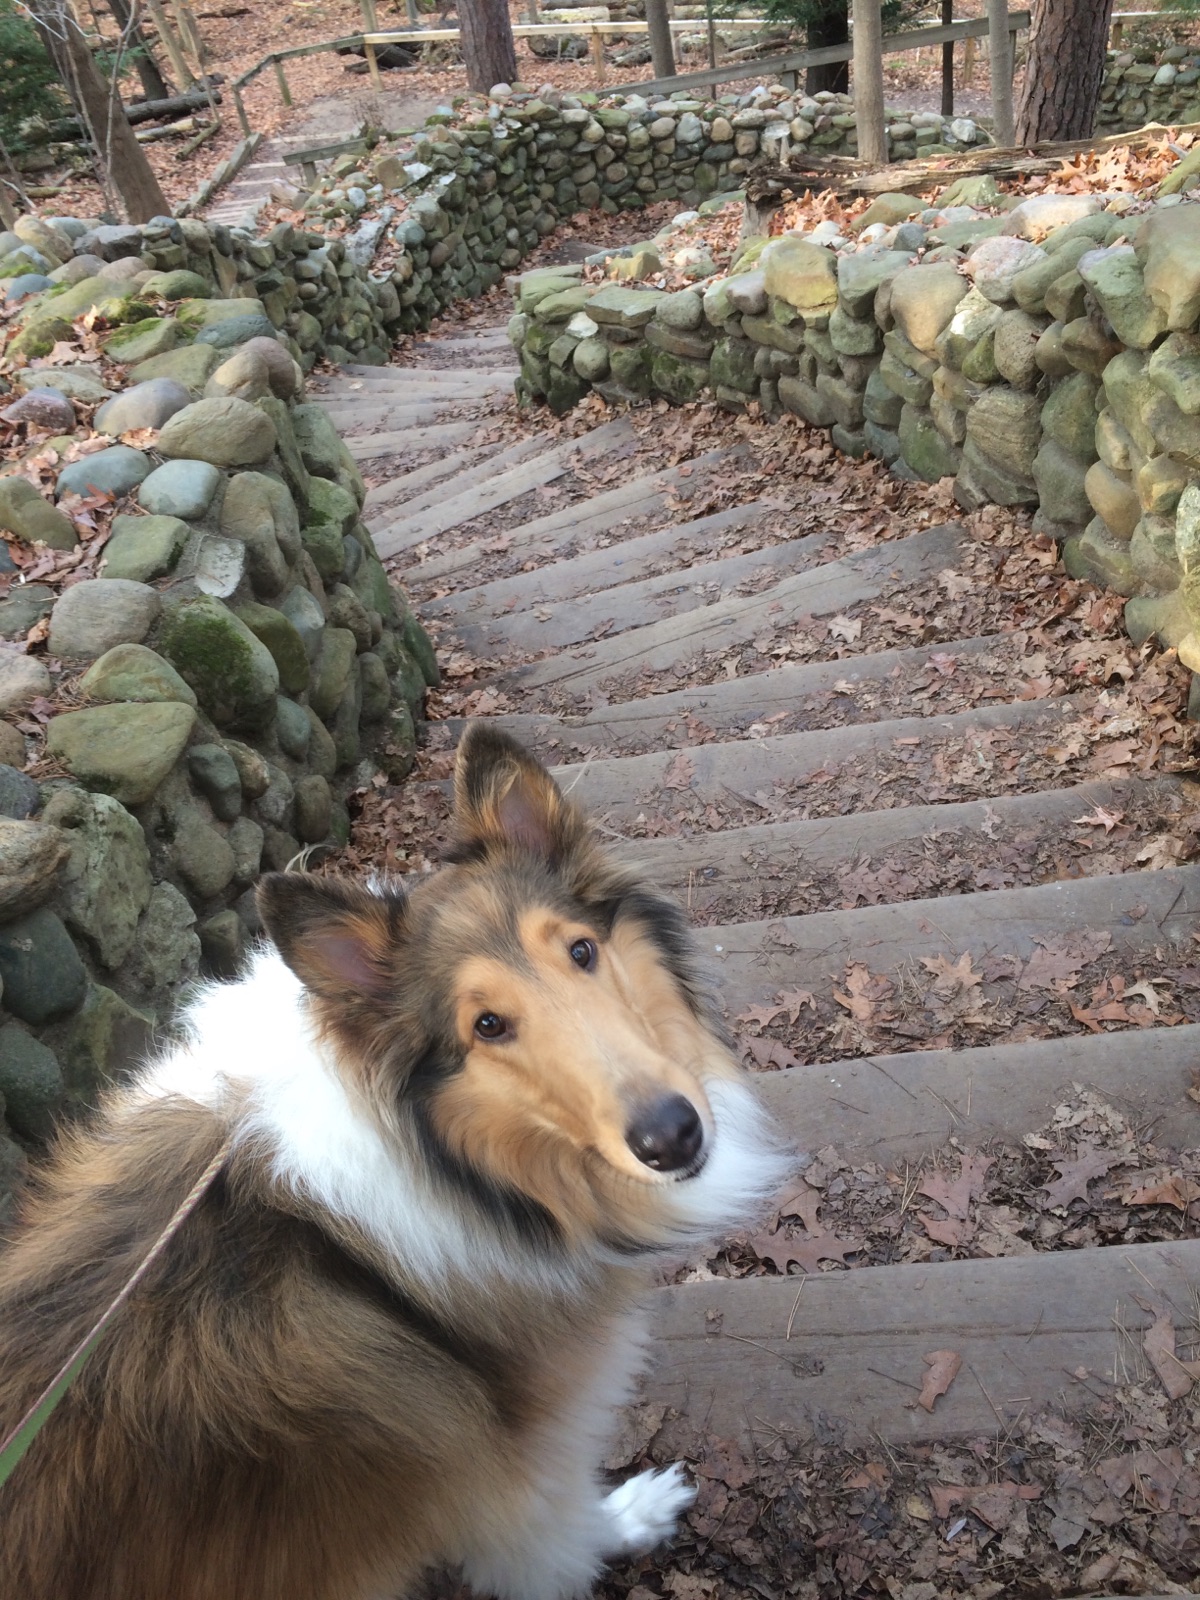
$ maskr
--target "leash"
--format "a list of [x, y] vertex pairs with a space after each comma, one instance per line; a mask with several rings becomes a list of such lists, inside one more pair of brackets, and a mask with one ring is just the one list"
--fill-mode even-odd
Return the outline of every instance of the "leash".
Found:
[[6, 1482], [103, 1337], [116, 1316], [203, 1198], [218, 1175], [230, 1152], [231, 1141], [226, 1141], [201, 1174], [129, 1279], [16, 1426], [0, 1443], [0, 1488]]

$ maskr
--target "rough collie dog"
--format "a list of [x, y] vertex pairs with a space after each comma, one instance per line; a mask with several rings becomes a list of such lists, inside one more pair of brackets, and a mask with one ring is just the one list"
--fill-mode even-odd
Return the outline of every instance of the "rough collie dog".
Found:
[[458, 1564], [478, 1593], [532, 1600], [584, 1594], [606, 1558], [649, 1548], [668, 1534], [692, 1496], [678, 1468], [647, 1472], [606, 1493], [597, 1467], [639, 1361], [638, 1304], [649, 1258], [690, 1245], [747, 1216], [777, 1188], [785, 1170], [700, 987], [681, 914], [606, 859], [547, 773], [507, 738], [477, 723], [464, 736], [456, 769], [456, 836], [447, 864], [408, 891], [288, 874], [266, 878], [259, 895], [270, 940], [240, 982], [207, 987], [189, 1013], [186, 1040], [110, 1096], [89, 1128], [65, 1132], [0, 1263], [0, 1436], [12, 1427], [137, 1266], [201, 1172], [229, 1141], [219, 1176], [125, 1307], [0, 1495], [0, 1596], [5, 1600], [394, 1600], [432, 1563]]

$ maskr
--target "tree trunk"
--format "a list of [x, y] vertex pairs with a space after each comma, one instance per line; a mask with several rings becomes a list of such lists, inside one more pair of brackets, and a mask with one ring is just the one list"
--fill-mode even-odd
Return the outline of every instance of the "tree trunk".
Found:
[[[849, 20], [850, 0], [819, 0], [819, 9], [806, 27], [806, 42], [809, 49], [849, 43]], [[846, 95], [849, 89], [849, 61], [843, 61], [808, 67], [806, 73], [806, 91], [810, 96], [823, 91]]]
[[666, 0], [645, 0], [645, 11], [654, 77], [658, 79], [676, 75], [676, 65]]
[[[946, 118], [954, 116], [954, 41], [943, 42], [942, 53], [941, 113]], [[953, 0], [941, 0], [940, 22], [945, 26], [953, 21]]]
[[148, 99], [160, 99], [168, 97], [171, 92], [152, 54], [149, 41], [142, 28], [140, 21], [134, 21], [129, 0], [108, 0], [108, 7], [117, 23], [130, 51], [134, 54], [134, 62], [144, 93]]
[[1011, 148], [1014, 142], [1012, 80], [1013, 74], [1012, 37], [1008, 27], [1008, 0], [987, 0], [990, 82], [994, 139], [1000, 148]]
[[853, 88], [857, 127], [859, 159], [877, 166], [887, 163], [887, 145], [885, 129], [882, 42], [881, 0], [853, 0], [854, 28]]
[[458, 9], [461, 48], [470, 89], [485, 94], [498, 83], [514, 84], [517, 80], [515, 46], [506, 0], [459, 0]]
[[137, 143], [119, 97], [97, 68], [92, 52], [65, 0], [38, 0], [31, 15], [85, 127], [90, 131], [105, 192], [117, 191], [131, 223], [143, 223], [156, 216], [170, 215], [171, 210], [142, 147]]
[[1091, 138], [1103, 79], [1112, 0], [1033, 0], [1030, 41], [1016, 128], [1018, 142], [1025, 146], [1043, 140], [1074, 140]]

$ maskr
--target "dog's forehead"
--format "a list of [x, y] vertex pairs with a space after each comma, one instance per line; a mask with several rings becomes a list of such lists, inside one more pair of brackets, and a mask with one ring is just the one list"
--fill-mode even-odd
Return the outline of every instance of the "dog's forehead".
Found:
[[454, 865], [435, 875], [426, 887], [426, 935], [430, 945], [444, 961], [452, 964], [471, 955], [490, 954], [500, 959], [516, 960], [527, 954], [528, 944], [543, 929], [565, 921], [579, 921], [582, 911], [550, 870], [533, 860], [528, 863]]

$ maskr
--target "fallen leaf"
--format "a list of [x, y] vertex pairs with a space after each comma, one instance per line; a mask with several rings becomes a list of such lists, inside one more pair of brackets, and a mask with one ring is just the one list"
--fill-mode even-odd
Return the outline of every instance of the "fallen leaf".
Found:
[[1192, 1203], [1200, 1198], [1200, 1183], [1175, 1172], [1166, 1174], [1147, 1173], [1130, 1175], [1120, 1193], [1120, 1200], [1127, 1205], [1169, 1205], [1185, 1213]]
[[667, 768], [662, 780], [662, 788], [674, 790], [687, 790], [696, 776], [694, 763], [686, 751], [681, 750], [676, 754]]
[[1055, 1154], [1050, 1159], [1059, 1172], [1057, 1179], [1043, 1186], [1046, 1193], [1045, 1205], [1047, 1209], [1066, 1206], [1076, 1199], [1088, 1200], [1088, 1184], [1096, 1178], [1105, 1175], [1120, 1158], [1116, 1152], [1097, 1149], [1086, 1141], [1081, 1141], [1074, 1156]]
[[782, 1275], [786, 1275], [790, 1264], [798, 1264], [805, 1273], [816, 1273], [822, 1260], [839, 1262], [844, 1265], [846, 1256], [856, 1253], [863, 1248], [863, 1240], [843, 1240], [827, 1233], [815, 1238], [789, 1238], [782, 1234], [762, 1233], [749, 1238], [748, 1244], [760, 1261], [769, 1262]]
[[1170, 1311], [1159, 1306], [1155, 1311], [1155, 1322], [1144, 1334], [1143, 1349], [1170, 1399], [1179, 1399], [1188, 1394], [1200, 1372], [1200, 1362], [1184, 1362], [1175, 1355], [1176, 1334]]
[[851, 619], [842, 615], [837, 615], [832, 618], [827, 625], [828, 631], [833, 638], [849, 643], [855, 642], [861, 637], [863, 622], [857, 619]]
[[1123, 820], [1125, 812], [1106, 809], [1097, 803], [1091, 813], [1074, 819], [1075, 824], [1103, 827], [1106, 835]]
[[959, 1175], [953, 1181], [940, 1172], [931, 1173], [923, 1179], [917, 1192], [936, 1201], [951, 1218], [964, 1221], [969, 1217], [970, 1202], [982, 1193], [987, 1172], [994, 1163], [992, 1159], [981, 1155], [966, 1154], [961, 1158]]
[[923, 1358], [928, 1369], [924, 1375], [918, 1402], [929, 1414], [934, 1411], [936, 1399], [946, 1394], [961, 1368], [962, 1358], [956, 1351], [941, 1350], [926, 1354]]

